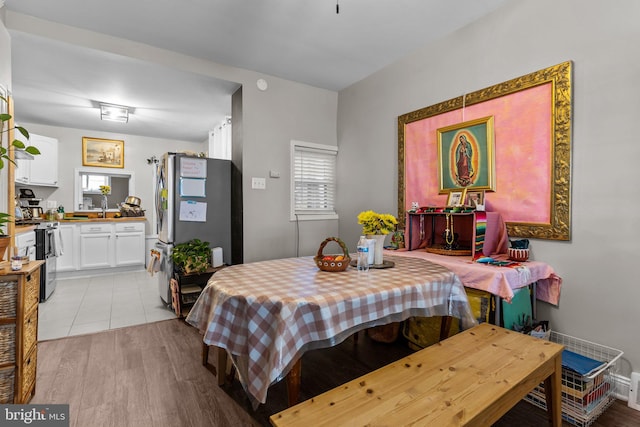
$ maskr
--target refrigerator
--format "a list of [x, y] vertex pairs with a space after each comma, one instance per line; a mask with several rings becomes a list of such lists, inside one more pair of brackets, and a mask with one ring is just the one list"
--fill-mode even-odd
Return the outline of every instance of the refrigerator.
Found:
[[165, 303], [171, 304], [170, 280], [173, 274], [173, 266], [170, 255], [174, 245], [196, 239], [209, 242], [211, 248], [222, 247], [223, 260], [224, 264], [231, 265], [231, 160], [195, 157], [179, 153], [165, 153], [160, 160], [157, 167], [155, 192], [156, 202], [156, 224], [158, 239], [155, 246], [161, 254], [160, 268], [157, 275], [159, 295]]

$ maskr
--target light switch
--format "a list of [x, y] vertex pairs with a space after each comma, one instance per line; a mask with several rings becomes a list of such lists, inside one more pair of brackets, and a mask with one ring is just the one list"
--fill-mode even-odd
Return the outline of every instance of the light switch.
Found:
[[252, 177], [252, 189], [260, 189], [262, 190], [266, 189], [266, 178]]

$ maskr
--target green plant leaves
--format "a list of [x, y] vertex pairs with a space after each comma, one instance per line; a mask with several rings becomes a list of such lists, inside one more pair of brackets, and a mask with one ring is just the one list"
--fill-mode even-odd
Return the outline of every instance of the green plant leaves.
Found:
[[205, 242], [198, 239], [193, 239], [187, 242], [175, 245], [171, 254], [171, 258], [175, 265], [181, 270], [187, 273], [196, 272], [202, 272], [206, 271], [210, 264], [210, 257], [211, 251], [209, 242]]
[[16, 128], [25, 138], [29, 139], [29, 132], [23, 127], [19, 126], [15, 126], [15, 130]]

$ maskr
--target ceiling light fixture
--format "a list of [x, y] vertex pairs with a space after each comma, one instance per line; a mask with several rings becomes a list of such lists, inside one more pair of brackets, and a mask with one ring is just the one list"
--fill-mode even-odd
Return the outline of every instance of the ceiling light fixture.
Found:
[[113, 121], [124, 123], [128, 123], [129, 111], [129, 107], [111, 104], [100, 103], [101, 117], [102, 120]]

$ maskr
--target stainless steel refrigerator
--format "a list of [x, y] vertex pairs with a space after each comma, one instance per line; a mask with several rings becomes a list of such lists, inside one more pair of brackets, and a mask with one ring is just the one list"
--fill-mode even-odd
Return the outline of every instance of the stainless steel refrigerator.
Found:
[[169, 256], [174, 245], [196, 239], [209, 242], [211, 248], [221, 247], [223, 251], [223, 263], [230, 265], [232, 253], [231, 242], [231, 162], [227, 160], [195, 157], [177, 153], [165, 153], [158, 164], [156, 179], [156, 217], [158, 237], [156, 248], [161, 254], [160, 270], [158, 274], [158, 287], [160, 296], [168, 305], [171, 301], [170, 280], [173, 273], [173, 265]]

